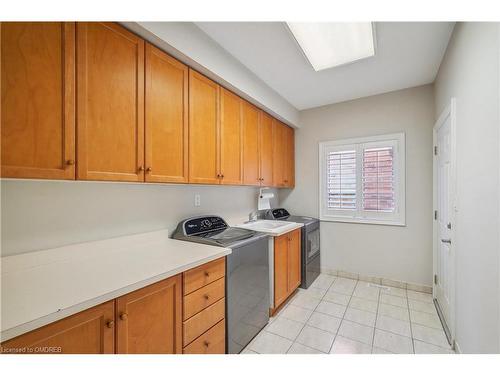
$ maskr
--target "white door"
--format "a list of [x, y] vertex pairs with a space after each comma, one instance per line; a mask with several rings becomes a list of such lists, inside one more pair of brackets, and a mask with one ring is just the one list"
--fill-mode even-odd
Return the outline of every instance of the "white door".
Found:
[[449, 109], [443, 113], [435, 127], [435, 158], [434, 162], [435, 178], [435, 200], [434, 204], [436, 218], [434, 228], [434, 242], [435, 259], [434, 270], [434, 297], [437, 301], [442, 317], [445, 321], [448, 330], [447, 334], [453, 337], [454, 317], [454, 306], [455, 280], [453, 235], [454, 231], [454, 172], [453, 168], [454, 158], [454, 147], [452, 141], [452, 124], [454, 113], [454, 101]]

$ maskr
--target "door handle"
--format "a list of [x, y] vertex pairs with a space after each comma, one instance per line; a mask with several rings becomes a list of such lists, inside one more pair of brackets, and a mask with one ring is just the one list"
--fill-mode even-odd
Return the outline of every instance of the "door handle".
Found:
[[442, 244], [443, 243], [446, 243], [451, 244], [451, 239], [441, 239]]

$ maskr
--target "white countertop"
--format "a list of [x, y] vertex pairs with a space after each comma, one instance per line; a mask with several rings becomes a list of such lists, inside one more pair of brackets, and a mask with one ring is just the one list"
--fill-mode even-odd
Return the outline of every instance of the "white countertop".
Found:
[[53, 249], [0, 258], [1, 269], [1, 342], [125, 294], [231, 253], [231, 249], [170, 239], [167, 230], [146, 233], [104, 240], [71, 245]]
[[259, 232], [265, 233], [275, 237], [288, 233], [296, 229], [303, 227], [305, 225], [302, 223], [290, 222], [286, 221], [272, 220], [257, 220], [243, 223], [234, 223], [233, 226], [253, 230]]

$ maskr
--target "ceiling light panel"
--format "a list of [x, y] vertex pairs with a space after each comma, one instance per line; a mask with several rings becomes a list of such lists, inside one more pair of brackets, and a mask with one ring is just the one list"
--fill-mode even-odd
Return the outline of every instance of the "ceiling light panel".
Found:
[[341, 65], [369, 57], [374, 56], [375, 52], [373, 27], [371, 22], [349, 23], [297, 23], [291, 22], [287, 24], [291, 32], [314, 69], [318, 71]]

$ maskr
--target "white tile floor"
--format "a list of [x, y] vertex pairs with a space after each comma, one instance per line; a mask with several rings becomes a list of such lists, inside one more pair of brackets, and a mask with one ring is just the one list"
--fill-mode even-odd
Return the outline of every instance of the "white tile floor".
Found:
[[431, 295], [392, 287], [378, 286], [365, 282], [321, 274], [309, 289], [299, 291], [254, 339], [244, 350], [244, 354], [323, 354], [327, 353], [342, 354], [364, 353], [365, 354], [408, 353], [425, 354], [452, 354], [433, 303]]

